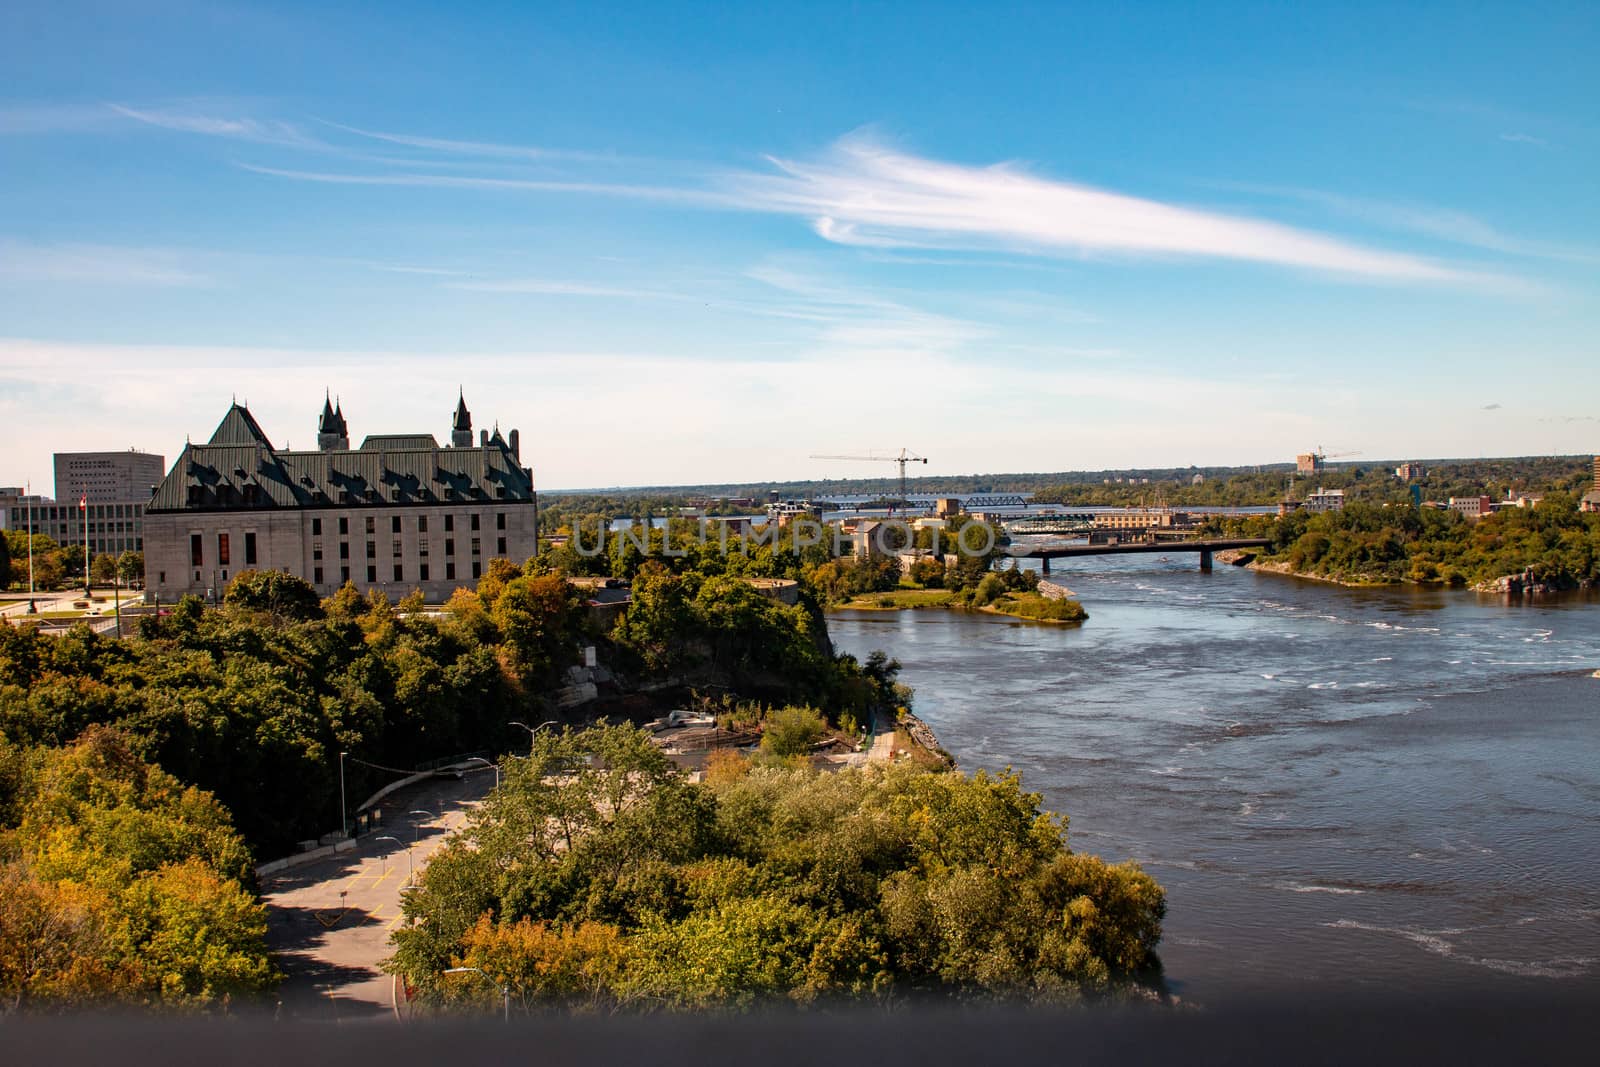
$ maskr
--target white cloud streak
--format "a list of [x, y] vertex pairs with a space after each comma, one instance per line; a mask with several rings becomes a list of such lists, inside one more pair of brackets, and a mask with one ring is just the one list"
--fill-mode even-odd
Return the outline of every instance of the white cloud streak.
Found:
[[224, 118], [186, 113], [172, 110], [140, 109], [112, 103], [111, 110], [124, 117], [144, 124], [174, 131], [291, 147], [322, 147], [322, 142], [308, 135], [295, 124], [283, 121], [246, 118]]
[[984, 248], [1052, 255], [1227, 259], [1271, 264], [1387, 282], [1479, 283], [1483, 276], [1416, 256], [1366, 247], [1275, 223], [1163, 203], [1082, 185], [1038, 177], [1013, 164], [978, 167], [939, 162], [888, 149], [864, 138], [846, 138], [821, 163], [772, 160], [783, 174], [736, 176], [730, 186], [750, 207], [811, 216], [819, 236], [842, 243], [881, 247]]

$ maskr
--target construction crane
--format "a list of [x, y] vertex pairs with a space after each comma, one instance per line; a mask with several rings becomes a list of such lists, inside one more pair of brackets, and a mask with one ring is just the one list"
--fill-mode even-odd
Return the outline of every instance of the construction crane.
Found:
[[1362, 455], [1361, 451], [1349, 451], [1330, 454], [1326, 453], [1320, 444], [1314, 451], [1296, 455], [1296, 474], [1303, 474], [1321, 472], [1324, 468], [1326, 460], [1344, 458]]
[[899, 465], [900, 497], [903, 502], [906, 497], [906, 463], [928, 463], [928, 458], [917, 455], [902, 447], [898, 455], [811, 455], [811, 459], [860, 461], [875, 462], [892, 462]]

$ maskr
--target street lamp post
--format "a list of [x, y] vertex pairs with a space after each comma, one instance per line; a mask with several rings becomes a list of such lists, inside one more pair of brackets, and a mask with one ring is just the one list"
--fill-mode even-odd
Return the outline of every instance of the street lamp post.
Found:
[[[414, 864], [410, 847], [404, 845], [400, 839], [388, 835], [376, 838], [373, 841], [389, 841], [405, 848], [408, 859], [408, 883], [414, 883]], [[387, 867], [387, 852], [383, 858], [385, 874]]]
[[340, 836], [347, 836], [346, 796], [344, 770], [344, 762], [348, 752], [340, 751], [339, 756], [339, 776], [341, 823]]
[[470, 972], [479, 974], [495, 985], [502, 995], [503, 1001], [503, 1021], [509, 1024], [509, 1004], [510, 994], [509, 987], [502, 984], [484, 971], [476, 967], [456, 967], [447, 969], [442, 973], [449, 974], [466, 973]]
[[537, 727], [530, 727], [526, 723], [519, 721], [514, 721], [508, 722], [508, 725], [516, 726], [528, 731], [530, 735], [530, 758], [534, 751], [533, 746], [538, 732], [549, 726], [559, 726], [560, 722], [553, 720], [549, 720], [539, 724]]
[[465, 762], [478, 762], [490, 767], [495, 771], [495, 783], [497, 789], [500, 784], [500, 768], [497, 763], [493, 763], [481, 757], [471, 757]]
[[[436, 814], [424, 809], [413, 809], [408, 813], [414, 816], [419, 815], [427, 816], [431, 819], [439, 817]], [[419, 841], [420, 831], [420, 823], [414, 822], [413, 826], [414, 832], [414, 845]]]

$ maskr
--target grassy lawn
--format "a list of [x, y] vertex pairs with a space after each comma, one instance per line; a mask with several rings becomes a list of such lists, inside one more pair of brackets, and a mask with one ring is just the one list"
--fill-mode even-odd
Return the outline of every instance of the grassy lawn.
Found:
[[950, 606], [955, 595], [950, 591], [941, 589], [898, 589], [893, 591], [865, 594], [839, 605], [840, 609], [863, 610], [895, 610]]

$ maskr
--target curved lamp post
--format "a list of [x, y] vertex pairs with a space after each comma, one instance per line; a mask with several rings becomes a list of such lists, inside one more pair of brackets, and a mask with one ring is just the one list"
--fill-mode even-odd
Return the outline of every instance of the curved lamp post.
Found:
[[510, 994], [509, 987], [502, 984], [484, 971], [476, 967], [457, 967], [446, 969], [443, 974], [475, 973], [481, 975], [497, 987], [503, 997], [503, 1021], [509, 1024], [509, 1004]]
[[560, 726], [559, 722], [554, 720], [551, 720], [540, 723], [537, 727], [530, 727], [526, 723], [519, 721], [509, 721], [507, 725], [519, 727], [529, 732], [530, 736], [530, 759], [533, 753], [533, 745], [538, 732], [549, 726]]
[[481, 757], [471, 757], [466, 762], [478, 762], [490, 767], [495, 771], [495, 783], [497, 789], [500, 784], [500, 768], [497, 763], [493, 763]]
[[[401, 847], [405, 848], [408, 859], [408, 883], [414, 883], [414, 863], [411, 850], [409, 846], [405, 846], [401, 840], [392, 836], [382, 836], [374, 839], [374, 841], [390, 841]], [[387, 854], [384, 855], [384, 868], [386, 873], [387, 863]]]
[[[436, 814], [430, 811], [423, 809], [414, 809], [407, 813], [414, 816], [421, 815], [426, 816], [430, 819], [439, 818]], [[420, 822], [413, 822], [414, 836], [414, 845], [419, 841], [420, 831]]]

